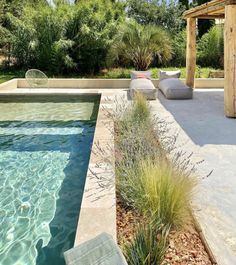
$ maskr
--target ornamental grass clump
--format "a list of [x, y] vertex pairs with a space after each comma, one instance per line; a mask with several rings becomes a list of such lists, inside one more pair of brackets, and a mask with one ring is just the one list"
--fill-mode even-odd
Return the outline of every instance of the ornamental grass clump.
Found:
[[135, 193], [135, 200], [133, 200], [133, 204], [134, 208], [153, 219], [169, 228], [182, 228], [189, 220], [190, 216], [189, 207], [196, 183], [196, 179], [173, 167], [173, 165], [167, 160], [155, 163], [155, 161], [145, 160], [139, 164], [135, 170], [135, 179], [136, 177], [135, 189], [133, 193], [128, 196], [132, 199]]
[[151, 224], [146, 224], [148, 225], [143, 225], [139, 226], [131, 242], [126, 243], [123, 248], [126, 259], [129, 265], [157, 265], [161, 264], [164, 260], [165, 253], [167, 248], [167, 239], [168, 231], [164, 231], [160, 229], [154, 229]]
[[158, 161], [158, 158], [157, 161], [148, 160], [144, 160], [130, 168], [118, 179], [118, 192], [125, 203], [149, 219], [156, 222], [160, 222], [165, 226], [169, 228], [181, 228], [187, 224], [190, 219], [190, 214], [189, 207], [196, 184], [196, 181], [194, 177], [189, 176], [175, 168], [167, 160], [163, 161]]
[[146, 123], [150, 121], [150, 108], [147, 101], [142, 94], [138, 93], [135, 94], [133, 105], [132, 108], [131, 116], [132, 120], [137, 122], [140, 123]]

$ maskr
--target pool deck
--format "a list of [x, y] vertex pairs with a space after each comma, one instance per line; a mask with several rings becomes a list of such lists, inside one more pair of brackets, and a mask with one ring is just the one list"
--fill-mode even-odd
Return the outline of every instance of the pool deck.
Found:
[[[236, 264], [236, 119], [229, 119], [224, 116], [224, 101], [223, 90], [219, 89], [203, 90], [197, 89], [194, 93], [194, 100], [166, 100], [160, 92], [159, 95], [159, 100], [151, 101], [152, 113], [169, 122], [170, 133], [178, 133], [177, 145], [180, 149], [189, 153], [193, 152], [192, 161], [199, 161], [204, 160], [204, 162], [197, 166], [197, 173], [200, 179], [195, 201], [193, 203], [196, 216], [210, 247], [213, 252], [217, 262], [221, 265], [232, 265]], [[206, 176], [213, 170], [212, 174], [206, 178]]]

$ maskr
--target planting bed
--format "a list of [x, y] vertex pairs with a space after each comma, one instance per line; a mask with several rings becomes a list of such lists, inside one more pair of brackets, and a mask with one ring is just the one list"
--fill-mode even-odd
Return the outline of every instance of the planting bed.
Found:
[[168, 125], [163, 121], [151, 116], [149, 104], [143, 96], [137, 94], [133, 102], [128, 106], [117, 108], [122, 113], [115, 117], [115, 142], [116, 174], [117, 200], [117, 220], [118, 242], [122, 249], [129, 265], [169, 265], [189, 265], [193, 264], [204, 265], [213, 265], [214, 259], [209, 256], [209, 251], [199, 228], [195, 229], [197, 224], [193, 222], [194, 218], [190, 213], [189, 208], [197, 182], [197, 176], [195, 176], [189, 156], [187, 158], [181, 153], [175, 153], [175, 136], [172, 137], [168, 136]]

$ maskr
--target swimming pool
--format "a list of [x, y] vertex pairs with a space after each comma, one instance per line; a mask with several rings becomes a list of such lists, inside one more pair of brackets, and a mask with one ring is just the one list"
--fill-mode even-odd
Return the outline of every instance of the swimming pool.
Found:
[[64, 265], [63, 252], [73, 246], [88, 165], [100, 98], [99, 96], [51, 95], [44, 96], [34, 95], [30, 96], [8, 96], [0, 97], [0, 225], [1, 229], [0, 240], [0, 265]]

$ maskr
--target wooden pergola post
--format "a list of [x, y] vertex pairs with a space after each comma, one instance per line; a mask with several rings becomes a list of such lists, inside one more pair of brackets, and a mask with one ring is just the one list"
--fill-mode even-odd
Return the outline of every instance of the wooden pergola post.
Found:
[[225, 76], [224, 95], [224, 99], [225, 105], [224, 103], [225, 115], [228, 117], [236, 117], [236, 101], [235, 103], [236, 97], [236, 5], [229, 4], [225, 6], [225, 14], [224, 47], [224, 58]]
[[196, 18], [187, 18], [187, 44], [186, 63], [186, 85], [187, 85], [192, 88], [194, 87], [195, 70], [196, 66]]

